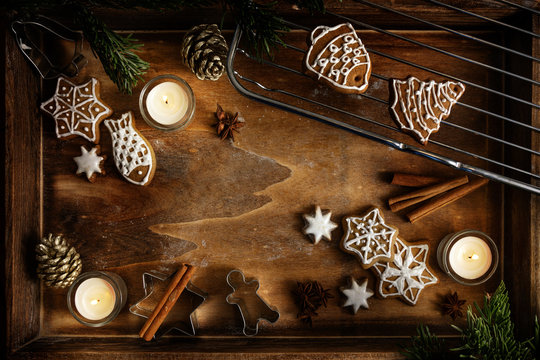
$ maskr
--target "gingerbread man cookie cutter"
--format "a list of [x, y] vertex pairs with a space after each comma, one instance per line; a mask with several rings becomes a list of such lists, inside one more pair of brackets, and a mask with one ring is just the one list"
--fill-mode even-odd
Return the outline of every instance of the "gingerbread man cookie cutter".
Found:
[[277, 309], [269, 305], [259, 296], [257, 292], [260, 286], [259, 282], [255, 279], [247, 281], [242, 271], [238, 270], [231, 270], [227, 276], [227, 282], [233, 290], [226, 298], [227, 303], [238, 306], [244, 325], [243, 330], [243, 334], [247, 336], [255, 336], [258, 332], [258, 327], [260, 320], [265, 320], [271, 323], [275, 323], [279, 318], [280, 314]]

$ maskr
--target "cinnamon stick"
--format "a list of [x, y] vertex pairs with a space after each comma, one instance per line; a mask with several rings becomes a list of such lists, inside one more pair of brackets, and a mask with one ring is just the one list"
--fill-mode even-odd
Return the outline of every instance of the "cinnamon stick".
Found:
[[438, 177], [427, 176], [402, 173], [394, 173], [392, 178], [391, 184], [412, 187], [420, 187], [432, 185], [443, 181], [443, 179]]
[[143, 336], [146, 341], [150, 341], [161, 325], [187, 285], [192, 276], [196, 269], [196, 267], [190, 265], [186, 265], [187, 269], [183, 275], [180, 281], [174, 289], [166, 299], [165, 303], [159, 311]]
[[171, 294], [177, 286], [183, 277], [186, 272], [188, 268], [184, 263], [181, 268], [179, 268], [173, 277], [162, 298], [159, 302], [154, 309], [152, 313], [143, 326], [139, 333], [140, 338], [141, 336], [142, 338], [164, 305]]
[[437, 184], [416, 190], [409, 193], [394, 197], [389, 199], [388, 203], [392, 211], [395, 212], [407, 207], [426, 200], [430, 198], [462, 185], [469, 181], [467, 176], [463, 176], [458, 178], [453, 179]]
[[437, 198], [430, 200], [425, 204], [418, 208], [410, 212], [407, 216], [410, 222], [413, 223], [425, 216], [467, 195], [473, 191], [484, 185], [488, 183], [489, 180], [482, 178], [476, 178], [467, 183], [444, 194]]

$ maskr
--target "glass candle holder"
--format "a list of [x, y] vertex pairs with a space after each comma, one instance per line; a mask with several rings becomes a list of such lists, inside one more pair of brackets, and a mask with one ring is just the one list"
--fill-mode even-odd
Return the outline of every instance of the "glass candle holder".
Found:
[[123, 279], [116, 274], [110, 272], [100, 271], [94, 271], [81, 274], [70, 287], [67, 294], [67, 300], [68, 308], [73, 317], [81, 323], [87, 326], [98, 327], [104, 326], [116, 318], [125, 304], [127, 299], [127, 288]]
[[140, 94], [139, 101], [140, 112], [144, 120], [151, 126], [157, 129], [167, 131], [178, 130], [186, 127], [192, 120], [195, 110], [196, 101], [192, 90], [186, 81], [174, 75], [167, 74], [153, 78], [145, 85]]
[[477, 285], [485, 282], [493, 275], [497, 268], [499, 259], [499, 254], [495, 243], [488, 235], [480, 231], [474, 230], [464, 230], [450, 234], [443, 238], [439, 244], [437, 251], [437, 256], [438, 264], [444, 272], [460, 284], [467, 285]]

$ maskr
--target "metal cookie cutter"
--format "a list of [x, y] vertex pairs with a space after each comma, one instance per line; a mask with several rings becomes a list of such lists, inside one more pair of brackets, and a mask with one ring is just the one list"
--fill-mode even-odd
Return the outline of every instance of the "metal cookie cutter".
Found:
[[264, 319], [271, 323], [275, 323], [279, 318], [280, 315], [277, 309], [268, 305], [257, 293], [260, 285], [256, 279], [247, 282], [243, 273], [239, 270], [231, 270], [227, 276], [227, 283], [232, 287], [234, 291], [226, 297], [226, 302], [232, 305], [236, 305], [240, 311], [244, 324], [243, 333], [247, 336], [253, 336], [257, 334], [259, 321]]
[[82, 50], [83, 38], [81, 34], [70, 29], [44, 16], [39, 16], [34, 20], [30, 21], [16, 20], [11, 23], [11, 28], [15, 35], [17, 44], [22, 52], [34, 66], [43, 79], [53, 79], [58, 77], [63, 74], [69, 77], [73, 77], [78, 75], [80, 69], [86, 65], [88, 61], [82, 54]]
[[[197, 320], [194, 312], [206, 299], [208, 294], [189, 282], [182, 294], [155, 335], [156, 339], [175, 329], [187, 335], [191, 336], [195, 336], [195, 330], [198, 326]], [[174, 274], [169, 275], [156, 271], [152, 271], [143, 273], [143, 284], [145, 296], [128, 309], [133, 314], [147, 319], [152, 313], [155, 307], [162, 297], [166, 289], [170, 279]]]

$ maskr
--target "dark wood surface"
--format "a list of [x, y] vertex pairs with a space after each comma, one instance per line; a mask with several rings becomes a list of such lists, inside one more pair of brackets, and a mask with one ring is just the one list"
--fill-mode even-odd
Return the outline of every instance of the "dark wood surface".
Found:
[[[81, 81], [95, 75], [102, 83], [102, 98], [115, 109], [115, 117], [123, 111], [134, 110], [138, 127], [154, 147], [159, 166], [152, 185], [143, 188], [126, 183], [117, 172], [111, 159], [110, 136], [102, 125], [102, 148], [109, 156], [106, 165], [107, 176], [92, 184], [74, 174], [76, 167], [71, 158], [78, 155], [83, 139], [61, 141], [55, 138], [53, 121], [37, 112], [38, 104], [52, 94], [54, 83], [46, 82], [40, 95], [39, 82], [18, 51], [10, 33], [6, 35], [6, 93], [19, 95], [6, 98], [6, 270], [7, 346], [17, 358], [86, 358], [96, 355], [95, 348], [113, 358], [138, 358], [147, 356], [205, 358], [212, 352], [224, 358], [267, 358], [284, 353], [289, 358], [353, 358], [360, 355], [398, 359], [399, 344], [403, 344], [421, 321], [442, 335], [456, 334], [449, 328], [450, 318], [442, 316], [437, 304], [449, 290], [456, 290], [472, 304], [504, 278], [514, 291], [513, 306], [519, 309], [518, 330], [526, 332], [538, 304], [538, 198], [494, 183], [413, 225], [398, 214], [391, 214], [384, 205], [387, 198], [404, 190], [388, 185], [388, 174], [396, 170], [451, 177], [460, 173], [425, 159], [404, 154], [363, 138], [242, 98], [224, 77], [217, 82], [201, 82], [182, 65], [179, 58], [181, 31], [137, 34], [145, 44], [141, 55], [153, 65], [145, 80], [164, 73], [178, 74], [190, 83], [198, 100], [194, 122], [184, 131], [165, 133], [149, 128], [138, 114], [138, 90], [131, 96], [121, 95], [106, 76], [101, 66], [85, 47], [90, 62], [77, 79]], [[337, 289], [351, 276], [368, 278], [372, 288], [376, 277], [360, 268], [354, 258], [339, 251], [338, 244], [343, 231], [334, 231], [332, 243], [323, 242], [314, 247], [302, 233], [302, 215], [317, 205], [332, 209], [336, 223], [345, 215], [357, 214], [372, 205], [383, 207], [388, 221], [399, 228], [404, 240], [430, 244], [430, 263], [441, 283], [426, 289], [414, 308], [394, 299], [371, 299], [369, 311], [361, 311], [355, 316], [339, 306], [343, 300]], [[65, 305], [66, 290], [41, 289], [34, 273], [33, 247], [41, 233], [65, 233], [82, 255], [84, 271], [107, 269], [124, 277], [129, 289], [128, 304], [117, 319], [106, 327], [94, 329], [82, 326], [71, 317]], [[201, 266], [192, 282], [210, 294], [209, 299], [197, 310], [198, 338], [171, 337], [149, 345], [135, 337], [144, 320], [128, 313], [127, 308], [143, 295], [142, 272], [153, 269], [170, 272], [180, 260]], [[475, 228], [489, 233], [503, 251], [502, 265], [493, 279], [483, 286], [462, 287], [445, 276], [436, 265], [435, 252], [438, 241], [447, 233], [465, 228]], [[281, 311], [281, 318], [274, 326], [263, 322], [257, 339], [241, 338], [241, 320], [236, 309], [223, 301], [230, 290], [225, 281], [227, 271], [238, 268], [261, 282], [260, 295]], [[296, 310], [291, 293], [296, 280], [319, 279], [336, 296], [314, 321], [314, 329], [307, 328], [296, 319]], [[373, 47], [424, 62], [492, 86], [502, 83], [499, 77], [486, 78], [468, 67], [458, 67], [454, 61], [443, 64], [406, 44], [392, 43], [367, 33], [361, 37]], [[217, 139], [213, 126], [216, 101], [229, 111], [240, 111], [247, 123], [234, 143]], [[502, 59], [438, 32], [406, 32], [410, 36], [499, 65]], [[359, 101], [365, 114], [392, 125], [385, 106], [336, 95], [341, 107], [354, 109]], [[288, 86], [288, 78], [240, 58], [240, 69], [273, 84]], [[496, 155], [502, 150], [482, 142], [471, 143], [458, 133], [442, 130], [438, 137]], [[334, 93], [306, 78], [294, 82], [296, 88], [317, 99], [334, 98]], [[456, 107], [451, 119], [497, 132], [485, 118]], [[378, 71], [388, 76], [407, 76], [411, 70], [375, 56]], [[491, 99], [468, 88], [463, 101], [487, 107]], [[371, 95], [383, 98], [387, 92], [385, 83], [372, 79]], [[278, 58], [290, 66], [299, 65], [295, 54]], [[303, 48], [303, 35], [292, 34], [289, 39]], [[23, 102], [15, 101], [19, 96], [30, 100]], [[531, 253], [523, 259], [524, 248]], [[533, 121], [539, 121], [535, 111]]]

